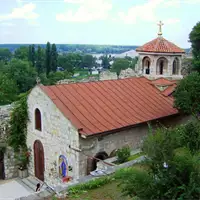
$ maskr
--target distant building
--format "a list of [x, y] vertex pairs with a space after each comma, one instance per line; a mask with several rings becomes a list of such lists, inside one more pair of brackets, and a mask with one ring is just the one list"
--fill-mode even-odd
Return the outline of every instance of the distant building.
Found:
[[185, 53], [185, 51], [169, 41], [162, 37], [162, 31], [161, 27], [163, 25], [161, 21], [158, 25], [159, 25], [159, 30], [158, 37], [155, 39], [151, 41], [136, 49], [137, 53], [138, 51], [139, 57], [138, 62], [136, 66], [136, 70], [139, 75], [143, 75], [148, 77], [151, 78], [156, 78], [163, 77], [167, 78], [178, 79], [182, 78], [181, 71], [181, 65], [183, 56]]

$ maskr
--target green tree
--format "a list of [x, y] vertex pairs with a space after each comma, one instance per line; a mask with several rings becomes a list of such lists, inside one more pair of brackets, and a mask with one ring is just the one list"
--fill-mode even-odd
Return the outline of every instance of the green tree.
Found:
[[102, 63], [103, 68], [108, 69], [110, 65], [108, 56], [106, 55], [101, 57]]
[[36, 81], [37, 74], [35, 68], [31, 66], [29, 62], [16, 59], [12, 59], [11, 61], [6, 68], [6, 72], [5, 72], [9, 78], [13, 80], [18, 88], [19, 93], [22, 93], [27, 91], [33, 87], [35, 85]]
[[198, 70], [196, 71], [200, 72], [200, 22], [198, 22], [193, 28], [189, 36], [190, 41], [192, 45], [192, 51], [194, 58], [193, 66], [195, 70]]
[[36, 57], [36, 67], [38, 74], [40, 74], [45, 71], [44, 70], [43, 67], [44, 69], [43, 63], [44, 65], [43, 60], [44, 62], [42, 49], [39, 45], [37, 50]]
[[50, 42], [47, 42], [46, 49], [45, 60], [45, 64], [46, 74], [48, 75], [50, 73], [51, 69], [51, 46]]
[[176, 107], [181, 110], [185, 113], [190, 114], [194, 114], [196, 117], [199, 113], [200, 109], [200, 77], [199, 73], [195, 72], [193, 72], [180, 81], [173, 95], [175, 99], [175, 103], [174, 101], [175, 107]]
[[91, 69], [95, 64], [95, 60], [93, 56], [88, 54], [86, 55], [84, 55], [82, 59], [82, 67], [87, 68], [91, 71]]
[[0, 48], [0, 61], [8, 62], [10, 60], [12, 56], [12, 54], [9, 49], [5, 48]]
[[34, 43], [31, 47], [31, 60], [32, 66], [35, 66], [36, 58], [35, 47]]
[[52, 71], [55, 72], [56, 72], [58, 64], [57, 65], [58, 61], [58, 56], [57, 49], [55, 44], [52, 44], [51, 55], [51, 63]]
[[15, 82], [6, 75], [0, 72], [0, 89], [1, 87], [0, 92], [0, 105], [10, 104], [11, 103], [17, 99], [17, 87]]
[[183, 76], [186, 76], [190, 74], [193, 70], [193, 59], [191, 58], [184, 58], [182, 62], [182, 66], [181, 73]]
[[26, 60], [26, 62], [29, 58], [29, 47], [25, 46], [23, 46], [19, 47], [19, 48], [15, 50], [14, 54], [14, 58], [21, 59], [22, 60]]
[[143, 150], [146, 155], [146, 157], [142, 164], [146, 167], [144, 168], [132, 168], [120, 170], [116, 174], [116, 178], [120, 180], [123, 193], [127, 195], [141, 199], [198, 199], [200, 194], [200, 187], [199, 183], [200, 179], [200, 170], [199, 166], [200, 162], [200, 156], [199, 152], [200, 148], [200, 122], [196, 120], [184, 125], [180, 125], [172, 129], [160, 128], [148, 135], [143, 144]]
[[129, 68], [130, 64], [128, 60], [126, 59], [118, 58], [120, 59], [116, 59], [111, 67], [111, 71], [112, 71], [117, 73], [117, 77], [118, 75], [119, 77], [121, 70], [125, 70], [125, 69]]

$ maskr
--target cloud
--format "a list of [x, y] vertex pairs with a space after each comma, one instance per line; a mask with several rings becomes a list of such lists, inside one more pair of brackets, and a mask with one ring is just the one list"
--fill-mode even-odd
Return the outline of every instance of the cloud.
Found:
[[164, 23], [169, 25], [172, 24], [176, 24], [180, 22], [180, 20], [178, 19], [173, 18], [169, 18], [169, 19], [164, 20]]
[[23, 6], [18, 8], [14, 8], [12, 12], [8, 14], [2, 15], [0, 15], [0, 21], [6, 21], [14, 19], [23, 19], [28, 20], [37, 19], [39, 16], [40, 15], [35, 12], [34, 11], [36, 7], [36, 5], [32, 3], [29, 3], [24, 5]]
[[8, 22], [2, 22], [1, 24], [0, 22], [0, 26], [4, 26], [11, 27], [15, 26], [15, 24]]
[[108, 18], [109, 11], [111, 11], [112, 7], [112, 5], [109, 0], [65, 0], [66, 3], [75, 3], [79, 6], [76, 11], [72, 10], [68, 10], [64, 13], [60, 13], [56, 15], [56, 19], [59, 21], [64, 22], [86, 22], [100, 20], [104, 20]]
[[148, 2], [143, 4], [134, 6], [130, 8], [127, 12], [121, 12], [118, 14], [120, 19], [125, 23], [129, 24], [133, 24], [139, 21], [153, 22], [157, 20], [155, 13], [156, 8], [164, 1], [162, 0], [149, 0]]

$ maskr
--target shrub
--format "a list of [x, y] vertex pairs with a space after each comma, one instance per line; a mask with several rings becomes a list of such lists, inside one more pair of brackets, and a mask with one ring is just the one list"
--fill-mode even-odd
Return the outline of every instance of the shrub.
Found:
[[119, 163], [123, 163], [127, 161], [128, 161], [129, 156], [130, 158], [131, 151], [129, 147], [124, 147], [122, 148], [117, 150], [117, 159]]

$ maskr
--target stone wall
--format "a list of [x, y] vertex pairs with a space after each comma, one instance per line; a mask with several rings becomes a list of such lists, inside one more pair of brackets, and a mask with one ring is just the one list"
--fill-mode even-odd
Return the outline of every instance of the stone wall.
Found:
[[18, 177], [18, 166], [15, 158], [15, 154], [12, 148], [11, 147], [7, 147], [5, 152], [4, 155], [4, 165], [5, 179], [9, 179], [13, 178]]
[[[61, 179], [59, 175], [59, 156], [64, 155], [67, 160], [68, 166], [72, 166], [72, 173], [70, 170], [70, 175], [75, 179], [79, 177], [78, 153], [70, 148], [69, 145], [77, 148], [78, 146], [79, 137], [77, 131], [70, 122], [64, 116], [58, 109], [55, 105], [43, 91], [37, 86], [36, 86], [29, 95], [28, 100], [28, 109], [29, 119], [28, 126], [27, 145], [31, 150], [31, 156], [29, 168], [29, 174], [35, 175], [34, 162], [34, 142], [39, 139], [43, 145], [44, 153], [44, 161], [45, 171], [44, 173], [45, 181], [52, 186], [62, 183]], [[41, 111], [42, 131], [35, 130], [35, 110], [37, 108]]]
[[18, 176], [18, 167], [14, 156], [14, 152], [12, 148], [7, 146], [7, 140], [9, 132], [9, 124], [10, 116], [13, 106], [11, 105], [8, 105], [4, 106], [0, 106], [0, 140], [1, 146], [6, 148], [4, 155], [4, 169], [5, 179], [8, 179], [13, 178]]
[[106, 71], [102, 71], [99, 76], [99, 80], [103, 81], [104, 80], [114, 80], [118, 79], [117, 74], [114, 72]]
[[[86, 155], [94, 157], [97, 153], [102, 152], [103, 152], [107, 153], [109, 157], [110, 156], [112, 152], [127, 145], [133, 150], [139, 148], [143, 140], [147, 134], [149, 129], [147, 123], [145, 123], [130, 129], [103, 136], [99, 135], [100, 136], [93, 137], [86, 139], [80, 138], [80, 148], [83, 149], [83, 153], [80, 153], [79, 163], [80, 169], [80, 176], [85, 176], [87, 173], [87, 157]], [[188, 116], [183, 116], [175, 115], [177, 116], [173, 116], [162, 119], [158, 121], [155, 121], [151, 123], [153, 129], [154, 129], [161, 125], [161, 124], [167, 127], [171, 127], [187, 122], [192, 117]], [[88, 150], [87, 151], [87, 147], [92, 146], [93, 147]]]
[[119, 78], [122, 79], [126, 78], [135, 77], [136, 75], [135, 71], [133, 69], [129, 68], [128, 69], [122, 70], [120, 73]]
[[10, 115], [12, 108], [12, 106], [11, 105], [8, 105], [4, 106], [0, 106], [0, 142], [6, 142], [8, 134], [9, 123]]

